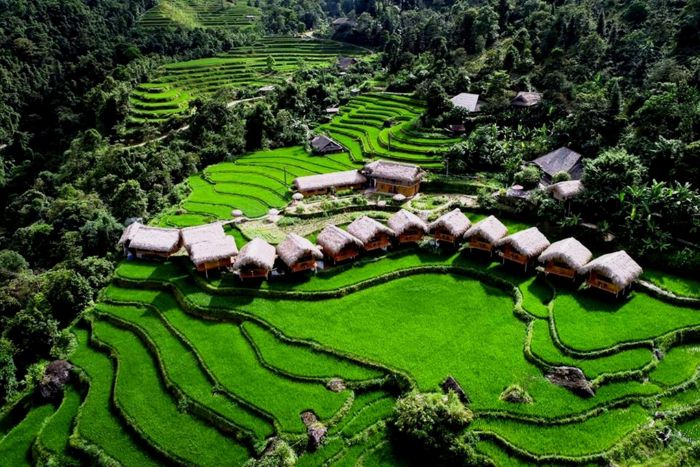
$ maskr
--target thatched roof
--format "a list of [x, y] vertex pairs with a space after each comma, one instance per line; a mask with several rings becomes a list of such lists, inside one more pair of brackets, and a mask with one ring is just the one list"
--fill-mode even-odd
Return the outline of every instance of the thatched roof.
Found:
[[415, 165], [395, 162], [382, 160], [377, 160], [364, 166], [363, 173], [370, 178], [380, 178], [405, 183], [415, 183], [421, 180], [425, 173], [420, 167]]
[[240, 252], [237, 257], [234, 264], [234, 269], [249, 268], [256, 268], [271, 269], [273, 268], [276, 255], [275, 247], [263, 240], [257, 237], [241, 248]]
[[492, 215], [476, 223], [465, 232], [464, 237], [469, 238], [473, 236], [478, 236], [491, 243], [495, 243], [506, 235], [508, 231], [507, 227], [494, 216]]
[[455, 107], [463, 108], [471, 112], [476, 112], [480, 110], [479, 99], [479, 94], [461, 93], [449, 99]]
[[550, 244], [549, 240], [541, 233], [537, 227], [532, 227], [525, 230], [517, 232], [498, 241], [497, 246], [501, 247], [506, 245], [510, 246], [519, 253], [528, 257], [536, 256], [543, 252]]
[[118, 242], [119, 247], [120, 246], [124, 245], [132, 240], [135, 234], [143, 225], [139, 222], [134, 222], [126, 226]]
[[334, 225], [328, 224], [317, 237], [317, 244], [321, 246], [324, 252], [332, 255], [336, 254], [345, 248], [345, 247], [354, 245], [360, 247], [362, 246], [362, 242], [351, 234], [341, 229]]
[[459, 208], [455, 208], [455, 209], [443, 215], [429, 225], [429, 228], [431, 232], [438, 228], [448, 231], [451, 235], [459, 237], [463, 236], [464, 234], [471, 225], [470, 220], [462, 212]]
[[643, 270], [623, 249], [616, 252], [603, 255], [590, 262], [579, 270], [580, 273], [587, 273], [595, 271], [609, 278], [616, 286], [625, 287], [633, 282], [642, 274]]
[[536, 165], [546, 174], [551, 177], [561, 172], [566, 172], [570, 174], [572, 179], [581, 179], [583, 172], [582, 155], [566, 147], [562, 147], [532, 161], [532, 164]]
[[359, 62], [358, 61], [357, 59], [353, 57], [349, 57], [345, 56], [346, 57], [341, 57], [339, 58], [337, 63], [337, 67], [343, 70], [347, 69], [351, 66]]
[[592, 252], [576, 239], [571, 237], [553, 243], [548, 247], [544, 251], [539, 257], [539, 262], [558, 261], [565, 263], [575, 270], [579, 269], [592, 260]]
[[218, 240], [222, 240], [226, 236], [222, 224], [218, 222], [190, 227], [181, 229], [183, 245], [189, 251], [194, 244], [202, 242], [214, 242]]
[[541, 93], [535, 92], [522, 92], [518, 92], [514, 99], [511, 101], [511, 105], [518, 107], [530, 107], [536, 105], [541, 101], [542, 97]]
[[554, 197], [555, 198], [562, 201], [576, 196], [584, 190], [584, 186], [580, 180], [570, 180], [568, 181], [564, 181], [553, 184], [549, 188]]
[[311, 145], [314, 150], [318, 152], [329, 152], [340, 151], [344, 148], [341, 145], [332, 139], [324, 135], [320, 135], [313, 138], [311, 142]]
[[297, 190], [302, 191], [307, 191], [325, 189], [333, 187], [339, 187], [363, 184], [367, 181], [366, 177], [356, 170], [337, 172], [299, 177], [294, 180], [294, 185]]
[[224, 235], [223, 237], [215, 239], [211, 241], [203, 241], [193, 244], [189, 249], [191, 261], [196, 265], [198, 265], [209, 262], [216, 261], [233, 257], [239, 253], [234, 238], [230, 236]]
[[428, 227], [424, 221], [414, 214], [406, 210], [401, 209], [389, 218], [388, 223], [389, 228], [397, 235], [401, 235], [406, 231], [415, 228], [427, 233]]
[[310, 255], [317, 259], [321, 259], [323, 256], [321, 250], [307, 239], [295, 233], [291, 233], [276, 247], [277, 254], [280, 258], [287, 266], [291, 266], [301, 259]]
[[393, 237], [394, 232], [389, 228], [377, 221], [365, 215], [356, 219], [347, 227], [347, 231], [358, 239], [363, 243], [366, 243], [381, 233], [385, 233]]
[[130, 237], [128, 248], [142, 250], [157, 252], [169, 252], [174, 250], [180, 244], [180, 230], [173, 228], [163, 228], [140, 225], [139, 223], [138, 227], [133, 227], [127, 237]]

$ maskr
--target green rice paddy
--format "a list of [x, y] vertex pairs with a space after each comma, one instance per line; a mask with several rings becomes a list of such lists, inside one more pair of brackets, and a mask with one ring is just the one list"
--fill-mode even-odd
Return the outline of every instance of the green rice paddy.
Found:
[[241, 29], [253, 26], [260, 18], [260, 9], [248, 5], [245, 1], [197, 0], [159, 0], [158, 4], [146, 12], [139, 20], [139, 26], [146, 28], [168, 28], [176, 25], [189, 28], [200, 27], [213, 28]]
[[[253, 44], [237, 48], [227, 53], [201, 59], [172, 63], [164, 65], [155, 79], [137, 86], [130, 96], [130, 113], [128, 123], [135, 125], [146, 123], [161, 123], [171, 118], [186, 114], [190, 110], [189, 103], [193, 98], [210, 96], [223, 89], [238, 89], [247, 88], [255, 90], [264, 86], [282, 84], [294, 71], [304, 67], [327, 67], [335, 64], [339, 56], [361, 56], [367, 54], [366, 50], [350, 45], [316, 39], [283, 37], [266, 37]], [[240, 6], [226, 7], [223, 11], [234, 11]], [[267, 63], [270, 57], [275, 61], [270, 69]]]

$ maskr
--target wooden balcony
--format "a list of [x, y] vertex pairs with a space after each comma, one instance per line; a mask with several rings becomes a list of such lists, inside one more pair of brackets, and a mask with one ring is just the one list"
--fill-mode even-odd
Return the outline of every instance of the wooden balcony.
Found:
[[341, 251], [334, 255], [329, 255], [329, 258], [335, 263], [349, 260], [353, 259], [359, 255], [359, 250], [352, 248], [354, 249], [345, 249]]
[[317, 266], [316, 259], [309, 259], [311, 260], [300, 261], [291, 265], [289, 268], [291, 272], [296, 273], [311, 270], [315, 270]]
[[242, 279], [257, 279], [262, 278], [264, 279], [268, 277], [270, 271], [268, 269], [260, 268], [253, 268], [249, 269], [243, 269], [239, 270], [239, 277]]
[[382, 237], [371, 240], [363, 245], [365, 251], [371, 251], [379, 249], [383, 249], [389, 247], [390, 241], [387, 235]]
[[548, 262], [545, 267], [545, 274], [551, 274], [566, 278], [573, 279], [576, 275], [576, 271], [573, 269], [567, 267], [556, 265], [552, 262]]
[[458, 243], [459, 239], [455, 236], [449, 233], [444, 231], [436, 230], [433, 234], [434, 239], [437, 241], [454, 244]]
[[469, 242], [469, 248], [472, 249], [476, 249], [488, 252], [492, 252], [494, 247], [493, 244], [484, 241], [479, 239], [471, 238]]
[[422, 240], [424, 236], [424, 232], [408, 232], [397, 237], [399, 243], [403, 244], [404, 243], [413, 243], [418, 242]]
[[595, 275], [591, 274], [586, 282], [589, 286], [611, 293], [617, 295], [622, 291], [622, 288]]

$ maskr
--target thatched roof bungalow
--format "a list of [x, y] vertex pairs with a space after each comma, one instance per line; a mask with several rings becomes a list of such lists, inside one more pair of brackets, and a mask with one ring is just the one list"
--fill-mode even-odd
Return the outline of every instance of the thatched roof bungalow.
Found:
[[333, 262], [338, 262], [353, 259], [359, 255], [362, 247], [362, 242], [351, 234], [341, 229], [334, 225], [328, 224], [317, 237], [317, 243], [322, 249], [325, 256]]
[[532, 227], [525, 230], [514, 233], [498, 241], [497, 246], [499, 249], [499, 253], [503, 260], [507, 260], [519, 264], [524, 265], [526, 270], [529, 263], [538, 257], [550, 244], [549, 240], [541, 233], [537, 227]]
[[577, 196], [584, 191], [584, 186], [580, 180], [570, 180], [556, 183], [550, 186], [549, 189], [552, 194], [554, 198], [560, 201], [565, 201], [572, 198]]
[[295, 272], [299, 272], [309, 270], [316, 270], [318, 259], [322, 259], [323, 255], [321, 249], [313, 244], [307, 239], [295, 233], [290, 233], [277, 247], [277, 255], [290, 271]]
[[542, 181], [547, 184], [551, 183], [555, 175], [562, 172], [568, 173], [571, 180], [580, 180], [583, 176], [584, 171], [582, 155], [566, 147], [561, 147], [530, 162], [541, 170], [542, 174]]
[[366, 177], [356, 170], [335, 172], [299, 177], [294, 180], [293, 185], [296, 190], [306, 196], [321, 194], [325, 194], [332, 191], [347, 189], [358, 189], [364, 187], [367, 181]]
[[222, 225], [219, 221], [213, 223], [190, 227], [182, 228], [181, 231], [183, 245], [189, 253], [193, 245], [202, 242], [215, 242], [224, 239], [226, 236]]
[[644, 271], [625, 251], [621, 250], [616, 252], [603, 255], [590, 262], [578, 270], [580, 274], [588, 274], [587, 283], [588, 285], [617, 295], [629, 288], [633, 283]]
[[320, 135], [315, 137], [311, 140], [311, 146], [314, 153], [321, 154], [326, 154], [338, 152], [343, 151], [343, 147], [338, 143], [332, 139], [324, 135]]
[[231, 267], [234, 263], [234, 258], [238, 253], [238, 249], [234, 238], [230, 236], [224, 235], [223, 237], [212, 240], [200, 241], [190, 246], [189, 253], [190, 258], [198, 271], [207, 273], [211, 270], [217, 270]]
[[470, 220], [462, 212], [459, 208], [455, 209], [441, 216], [429, 225], [429, 231], [437, 241], [454, 244], [460, 243], [464, 235], [471, 225]]
[[539, 258], [539, 262], [544, 263], [546, 268], [544, 270], [546, 275], [552, 274], [563, 277], [574, 279], [578, 271], [592, 259], [592, 252], [576, 239], [571, 237], [553, 243], [543, 251]]
[[464, 234], [464, 238], [469, 240], [469, 248], [485, 251], [492, 253], [498, 241], [508, 234], [508, 228], [495, 217], [492, 215], [479, 221], [469, 228]]
[[396, 240], [400, 243], [411, 243], [420, 241], [428, 231], [428, 226], [424, 221], [414, 214], [404, 209], [401, 209], [390, 217], [388, 221], [388, 227], [394, 232]]
[[532, 107], [537, 105], [541, 102], [542, 98], [542, 94], [535, 92], [528, 92], [522, 91], [517, 93], [513, 100], [511, 102], [511, 106], [520, 108], [527, 107]]
[[426, 172], [416, 165], [383, 160], [377, 160], [365, 165], [361, 172], [370, 180], [370, 186], [378, 192], [392, 194], [399, 194], [409, 197], [415, 196], [420, 190], [420, 183]]
[[135, 222], [127, 226], [119, 240], [118, 244], [123, 247], [127, 255], [133, 255], [138, 258], [167, 258], [179, 250], [181, 243], [180, 230], [172, 228], [163, 228], [146, 226], [138, 222]]
[[451, 98], [450, 100], [454, 107], [466, 109], [469, 112], [477, 112], [481, 110], [481, 105], [479, 101], [479, 94], [465, 93], [460, 93]]
[[367, 216], [361, 216], [348, 225], [347, 230], [348, 232], [362, 242], [365, 251], [369, 251], [386, 248], [389, 246], [391, 239], [395, 234], [392, 230], [379, 222]]
[[276, 257], [276, 252], [275, 247], [263, 240], [257, 237], [242, 247], [233, 265], [241, 279], [254, 278], [267, 278], [273, 268]]

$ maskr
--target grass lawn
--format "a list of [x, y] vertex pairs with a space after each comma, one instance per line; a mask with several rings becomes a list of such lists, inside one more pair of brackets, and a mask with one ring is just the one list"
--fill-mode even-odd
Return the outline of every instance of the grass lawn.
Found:
[[53, 414], [55, 409], [52, 404], [46, 404], [33, 407], [28, 413], [25, 418], [0, 440], [0, 458], [2, 465], [13, 466], [28, 466], [32, 465], [30, 457], [31, 446], [47, 418]]
[[179, 410], [175, 401], [166, 391], [160, 378], [153, 359], [137, 337], [131, 332], [117, 328], [103, 321], [97, 321], [94, 325], [97, 338], [110, 346], [118, 353], [119, 362], [115, 396], [127, 417], [131, 417], [150, 442], [166, 450], [186, 462], [199, 465], [220, 465], [222, 457], [235, 464], [244, 463], [250, 456], [246, 449], [211, 426]]
[[98, 446], [109, 456], [125, 465], [154, 466], [159, 464], [145, 453], [137, 442], [125, 429], [118, 418], [111, 410], [111, 390], [114, 379], [114, 370], [113, 365], [108, 356], [95, 350], [88, 345], [88, 331], [76, 327], [73, 331], [77, 338], [79, 343], [78, 349], [70, 357], [71, 362], [81, 368], [88, 375], [90, 382], [90, 387], [87, 395], [81, 407], [77, 425], [75, 430], [80, 437], [89, 443]]

